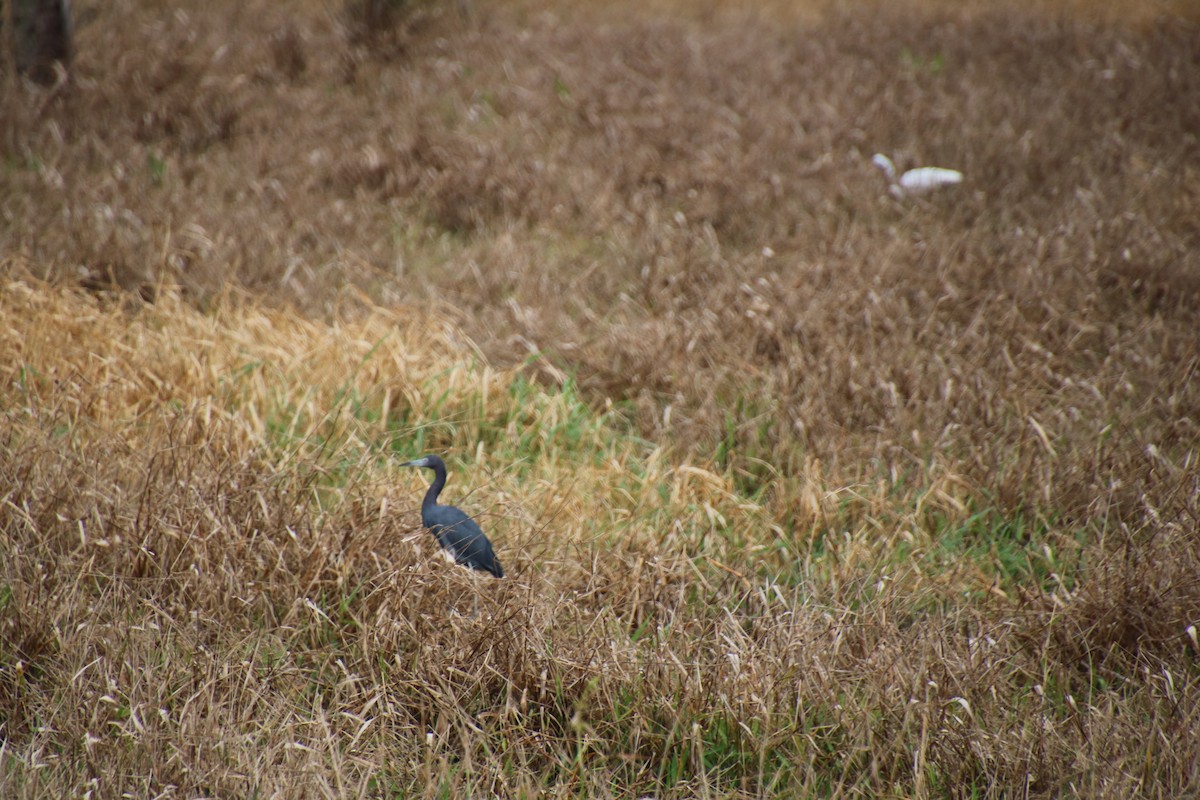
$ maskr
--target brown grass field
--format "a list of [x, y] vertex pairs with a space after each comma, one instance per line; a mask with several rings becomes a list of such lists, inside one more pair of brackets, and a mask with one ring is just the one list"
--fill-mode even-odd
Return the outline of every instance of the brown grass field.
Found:
[[[1176, 798], [1200, 795], [1200, 15], [1192, 2], [994, 0], [887, 3], [477, 0], [466, 15], [452, 3], [80, 1], [73, 78], [46, 90], [0, 75], [0, 798], [197, 798], [429, 797]], [[440, 559], [416, 512], [427, 477], [395, 465], [422, 452], [444, 453], [453, 471], [445, 497], [479, 517], [509, 575], [479, 578]], [[932, 164], [963, 170], [964, 183], [923, 197], [893, 198], [870, 157], [879, 150], [905, 167]]]

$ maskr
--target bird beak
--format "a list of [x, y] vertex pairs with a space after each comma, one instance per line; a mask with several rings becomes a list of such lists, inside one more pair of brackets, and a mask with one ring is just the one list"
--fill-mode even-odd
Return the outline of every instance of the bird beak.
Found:
[[404, 467], [422, 467], [426, 466], [426, 459], [423, 458], [404, 462], [398, 465]]

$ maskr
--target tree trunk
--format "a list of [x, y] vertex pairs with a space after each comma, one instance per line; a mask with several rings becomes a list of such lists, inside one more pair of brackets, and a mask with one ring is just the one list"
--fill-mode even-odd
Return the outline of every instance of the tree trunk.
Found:
[[17, 72], [40, 84], [52, 84], [57, 78], [56, 62], [65, 68], [69, 66], [72, 54], [72, 26], [70, 0], [10, 0], [12, 27], [12, 42]]

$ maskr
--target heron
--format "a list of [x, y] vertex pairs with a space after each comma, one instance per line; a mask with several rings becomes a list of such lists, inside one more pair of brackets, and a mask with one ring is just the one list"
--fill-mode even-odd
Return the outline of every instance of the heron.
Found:
[[923, 194], [943, 186], [961, 183], [964, 175], [957, 170], [934, 167], [921, 167], [908, 170], [898, 177], [892, 160], [882, 153], [876, 153], [871, 161], [883, 171], [890, 185], [889, 190], [892, 195], [898, 198], [907, 195]]
[[437, 504], [437, 499], [447, 481], [446, 463], [437, 455], [427, 455], [404, 463], [399, 466], [433, 469], [434, 479], [423, 499], [421, 507], [422, 523], [434, 536], [442, 549], [448, 553], [457, 564], [482, 572], [487, 572], [497, 578], [504, 577], [503, 568], [495, 556], [492, 545], [478, 524], [458, 507]]

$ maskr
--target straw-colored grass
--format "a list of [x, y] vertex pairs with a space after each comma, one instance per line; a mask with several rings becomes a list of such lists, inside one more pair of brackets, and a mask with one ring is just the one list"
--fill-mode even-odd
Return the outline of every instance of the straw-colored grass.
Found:
[[[967, 512], [961, 487], [949, 476], [908, 502], [861, 486], [834, 491], [809, 474], [807, 529], [826, 529], [820, 542], [791, 538], [711, 467], [671, 464], [608, 415], [595, 416], [566, 388], [545, 394], [512, 371], [490, 370], [456, 330], [430, 313], [361, 308], [337, 325], [318, 324], [232, 296], [202, 314], [165, 292], [149, 307], [14, 280], [4, 286], [4, 451], [3, 673], [5, 796], [47, 796], [95, 789], [102, 794], [325, 795], [725, 793], [973, 791], [1125, 791], [1142, 780], [1189, 787], [1190, 699], [1197, 689], [1185, 632], [1168, 628], [1195, 608], [1194, 549], [1155, 565], [1100, 562], [1081, 586], [1077, 549], [1051, 550], [1062, 536]], [[452, 492], [489, 528], [511, 576], [479, 581], [434, 557], [434, 543], [414, 526], [421, 484], [393, 469], [391, 456], [429, 447], [457, 456]], [[1168, 527], [1155, 534], [1163, 546], [1190, 540]], [[479, 619], [463, 617], [473, 591], [483, 600]], [[1149, 725], [1168, 745], [1130, 736]]]
[[[145, 308], [13, 280], [4, 286], [5, 418], [5, 632], [6, 785], [12, 790], [72, 792], [91, 771], [108, 775], [103, 793], [160, 791], [167, 785], [222, 794], [306, 794], [313, 769], [333, 793], [358, 793], [367, 782], [420, 786], [430, 769], [441, 782], [478, 786], [484, 775], [457, 770], [457, 750], [490, 719], [503, 737], [532, 723], [520, 713], [570, 715], [570, 704], [597, 679], [633, 688], [642, 654], [631, 636], [669, 623], [656, 615], [687, 606], [693, 580], [723, 573], [686, 559], [697, 537], [721, 537], [729, 527], [767, 528], [759, 508], [738, 498], [726, 479], [698, 467], [669, 467], [650, 446], [611, 429], [568, 391], [545, 395], [512, 372], [490, 370], [461, 335], [434, 314], [370, 310], [332, 327], [229, 297], [211, 314], [199, 314], [167, 292]], [[432, 448], [460, 456], [454, 489], [477, 511], [502, 551], [512, 579], [481, 584], [433, 558], [433, 539], [414, 531], [419, 484], [391, 467], [390, 454]], [[515, 755], [552, 762], [569, 756], [555, 735]], [[486, 781], [526, 785], [537, 776], [489, 766]], [[456, 616], [474, 590], [484, 597], [481, 620]], [[341, 736], [353, 728], [369, 754], [342, 753]], [[313, 703], [327, 708], [314, 730]], [[35, 721], [66, 714], [48, 727]]]
[[[0, 797], [426, 797], [1185, 797], [1200, 792], [1200, 538], [1200, 317], [1200, 105], [1195, 19], [1165, 3], [913, 2], [903, 8], [836, 4], [477, 2], [467, 17], [434, 3], [370, 18], [371, 3], [82, 3], [74, 81], [42, 90], [6, 78], [0, 92]], [[445, 454], [453, 472], [445, 497], [479, 517], [508, 573], [503, 581], [472, 575], [441, 560], [416, 511], [427, 477], [394, 465], [425, 451]], [[964, 170], [964, 185], [926, 198], [896, 200], [869, 161], [872, 152]]]

